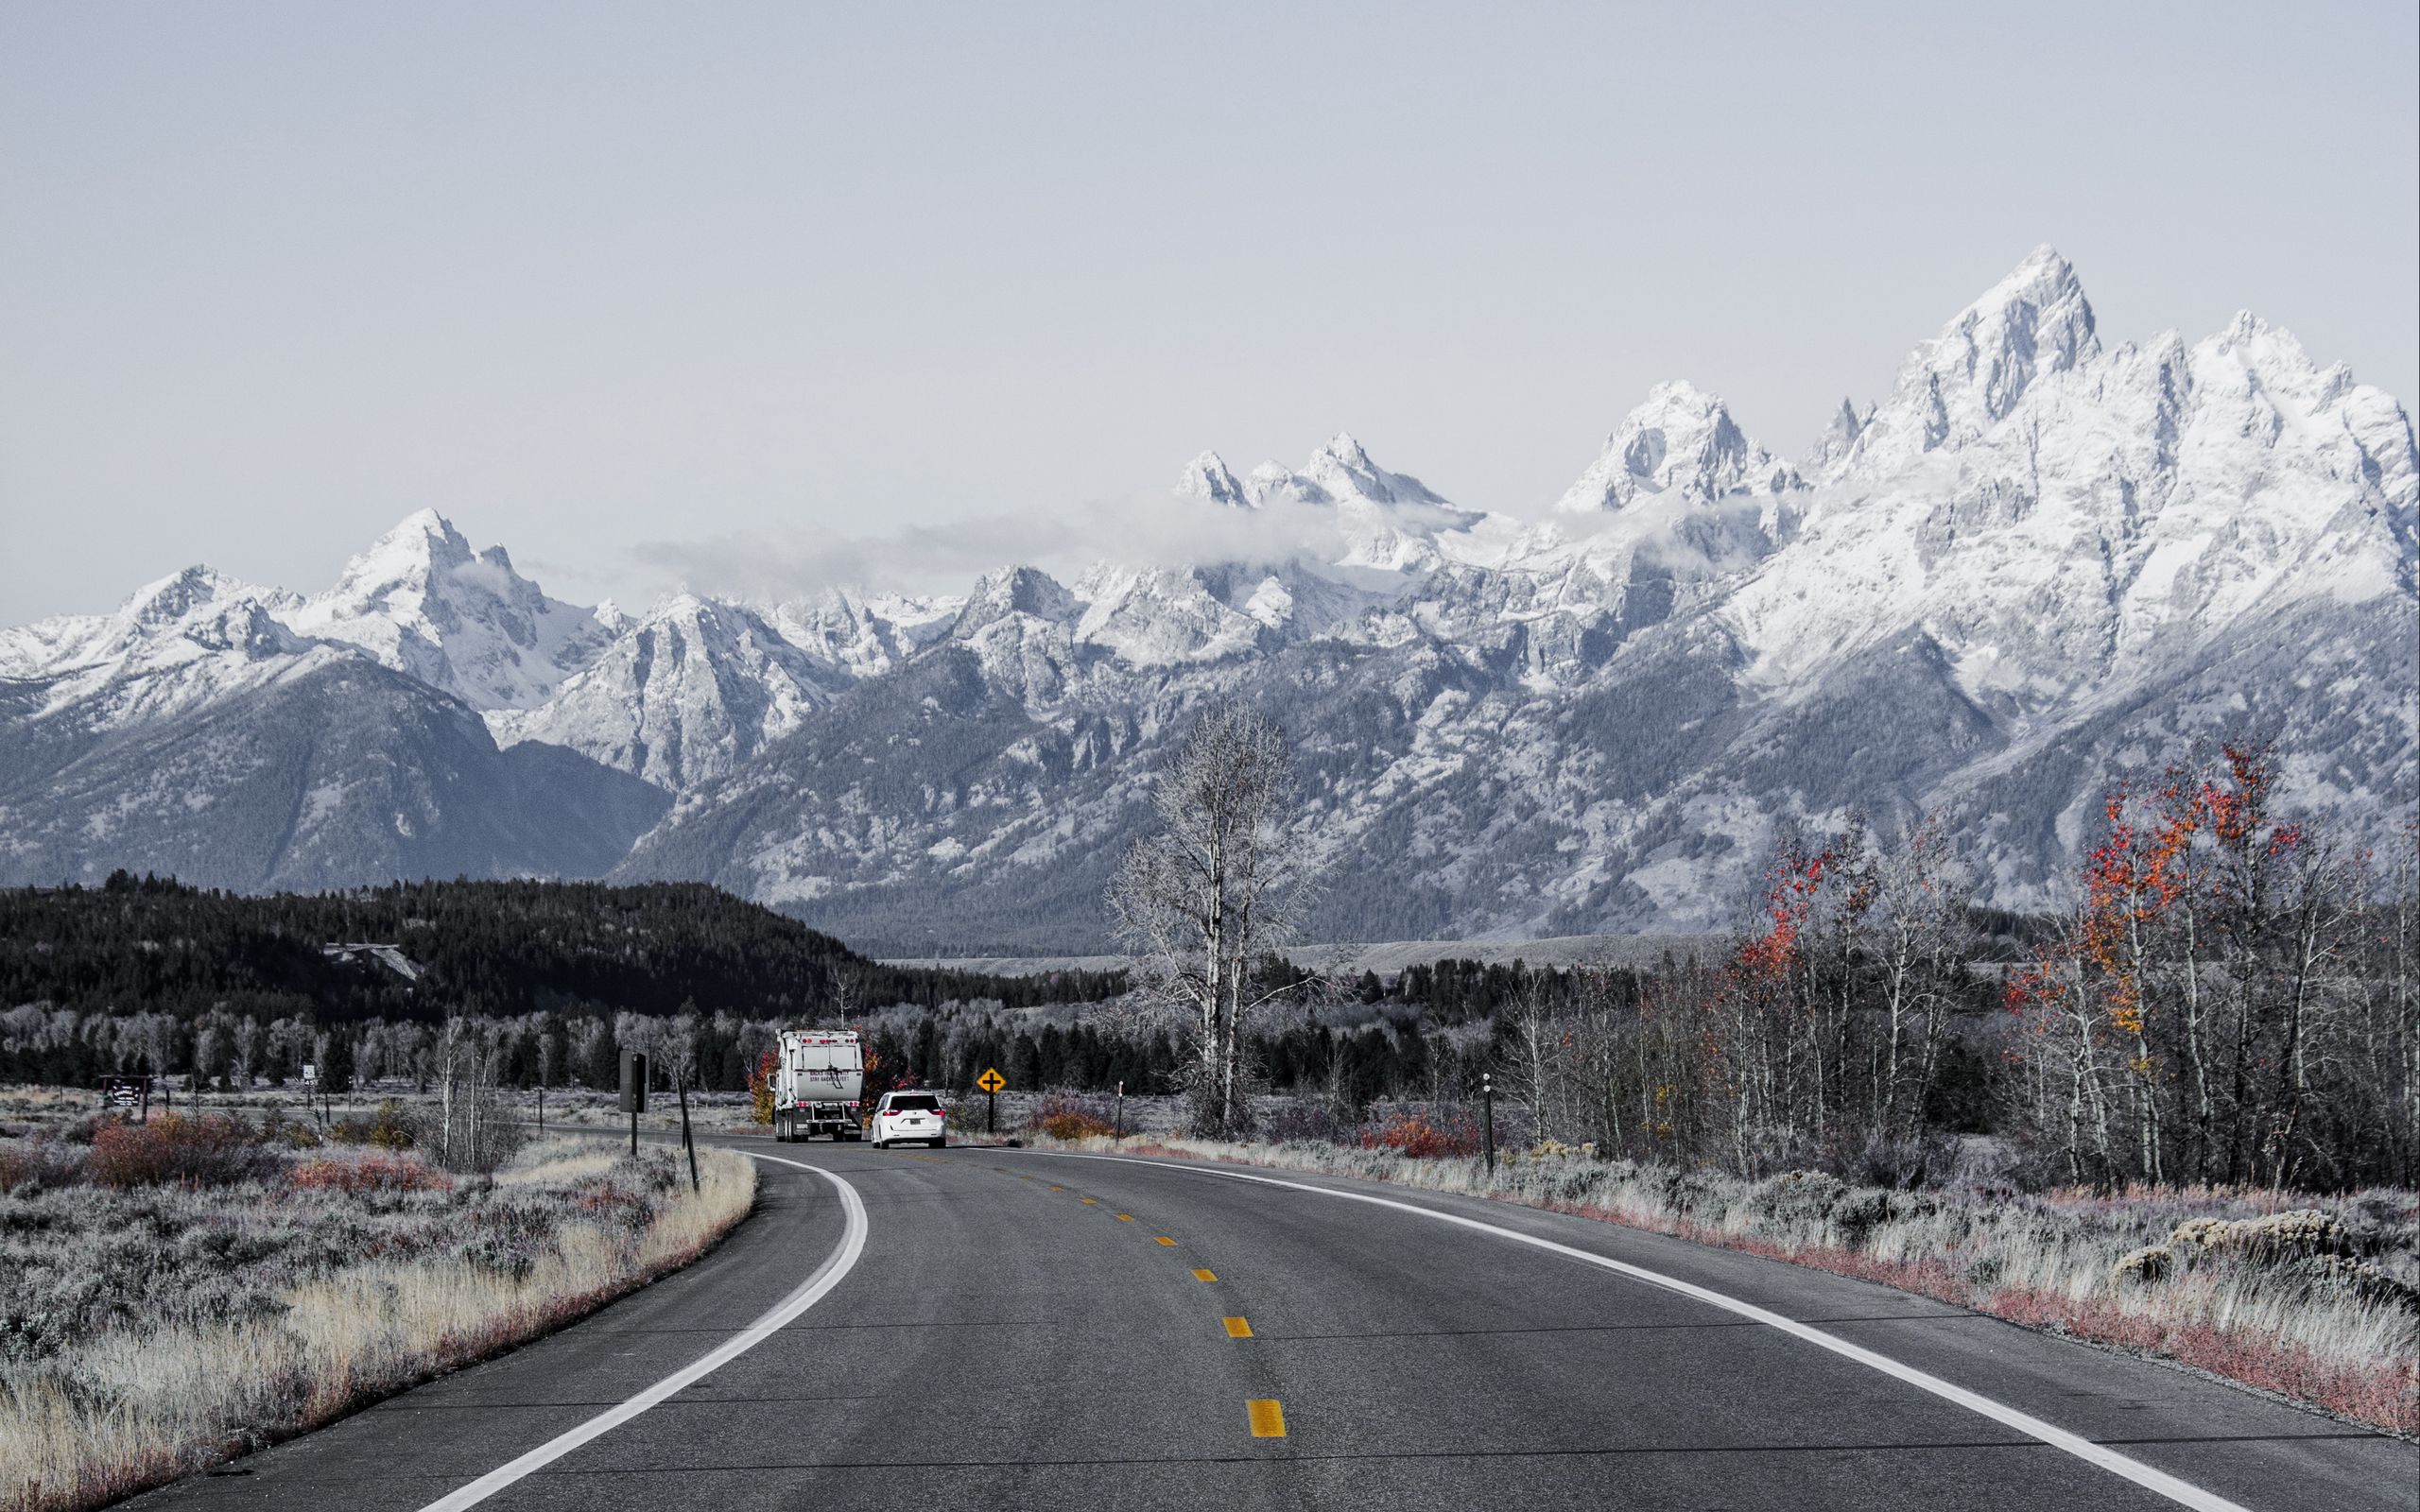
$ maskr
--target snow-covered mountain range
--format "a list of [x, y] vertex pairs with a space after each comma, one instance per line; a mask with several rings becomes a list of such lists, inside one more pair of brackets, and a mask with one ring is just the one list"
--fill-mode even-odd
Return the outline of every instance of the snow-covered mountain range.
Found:
[[1682, 381], [1657, 385], [1539, 523], [1455, 506], [1339, 434], [1299, 469], [1196, 457], [1161, 507], [1282, 517], [1286, 543], [1235, 560], [1101, 562], [1068, 580], [1011, 565], [945, 598], [837, 592], [754, 605], [680, 593], [638, 616], [559, 603], [432, 511], [412, 516], [310, 598], [191, 570], [139, 591], [119, 610], [0, 631], [0, 881], [86, 879], [127, 865], [238, 887], [339, 885], [421, 871], [709, 879], [881, 948], [1080, 948], [1099, 944], [1101, 879], [1140, 822], [1152, 763], [1205, 698], [1238, 695], [1270, 706], [1299, 738], [1309, 797], [1302, 827], [1336, 857], [1319, 934], [1357, 939], [1706, 927], [1732, 919], [1776, 821], [1863, 812], [1887, 827], [1938, 809], [1970, 839], [1993, 901], [2021, 908], [2051, 900], [2112, 775], [2158, 763], [2197, 737], [2251, 732], [2281, 740], [2297, 798], [2377, 831], [2410, 810], [2415, 779], [2415, 558], [2420, 467], [2404, 408], [2247, 314], [2212, 336], [2105, 347], [2074, 268], [2043, 248], [1913, 352], [1881, 401], [1843, 404], [1793, 463], [1747, 436], [1720, 400]]

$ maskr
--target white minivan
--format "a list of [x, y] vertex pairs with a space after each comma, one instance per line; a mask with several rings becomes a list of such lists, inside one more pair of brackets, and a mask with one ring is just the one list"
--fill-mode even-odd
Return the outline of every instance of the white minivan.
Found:
[[924, 1143], [937, 1149], [946, 1146], [945, 1111], [937, 1095], [928, 1091], [895, 1091], [884, 1094], [873, 1114], [870, 1134], [871, 1142], [877, 1150], [898, 1143]]

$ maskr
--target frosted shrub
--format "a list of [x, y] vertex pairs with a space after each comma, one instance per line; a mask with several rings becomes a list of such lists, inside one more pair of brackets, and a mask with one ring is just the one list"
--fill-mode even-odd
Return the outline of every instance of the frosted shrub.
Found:
[[670, 1150], [648, 1149], [637, 1165], [590, 1145], [555, 1140], [493, 1179], [457, 1179], [412, 1157], [384, 1150], [302, 1158], [224, 1128], [171, 1127], [156, 1116], [144, 1138], [95, 1129], [91, 1173], [65, 1142], [0, 1138], [0, 1171], [37, 1172], [0, 1194], [0, 1512], [92, 1506], [335, 1417], [376, 1397], [553, 1327], [700, 1253], [747, 1212], [753, 1195], [753, 1162], [727, 1151], [700, 1150], [703, 1194], [694, 1197]]

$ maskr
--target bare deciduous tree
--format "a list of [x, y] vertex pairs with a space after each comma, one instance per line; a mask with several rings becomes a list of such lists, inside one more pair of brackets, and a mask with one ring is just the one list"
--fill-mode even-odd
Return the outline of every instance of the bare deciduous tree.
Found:
[[506, 1121], [498, 1085], [501, 1057], [491, 1022], [458, 1015], [447, 1019], [433, 1049], [438, 1095], [418, 1140], [445, 1170], [483, 1174], [493, 1172], [520, 1143], [520, 1130]]
[[1246, 1027], [1253, 1009], [1294, 986], [1264, 992], [1251, 985], [1255, 958], [1297, 932], [1316, 883], [1317, 858], [1308, 838], [1291, 831], [1296, 791], [1288, 744], [1281, 727], [1253, 709], [1230, 702], [1207, 710], [1158, 776], [1153, 803], [1160, 827], [1128, 852], [1110, 885], [1107, 897], [1118, 932], [1138, 954], [1138, 988], [1184, 1014], [1197, 1050], [1188, 1084], [1198, 1128], [1219, 1137], [1243, 1133], [1250, 1125]]

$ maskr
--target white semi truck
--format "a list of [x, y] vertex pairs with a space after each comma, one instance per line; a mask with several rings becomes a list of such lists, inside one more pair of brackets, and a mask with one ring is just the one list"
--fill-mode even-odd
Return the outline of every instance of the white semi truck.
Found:
[[827, 1133], [837, 1141], [862, 1138], [858, 1115], [863, 1081], [863, 1052], [859, 1035], [855, 1031], [786, 1030], [781, 1033], [775, 1082], [774, 1133], [777, 1142], [796, 1143]]

